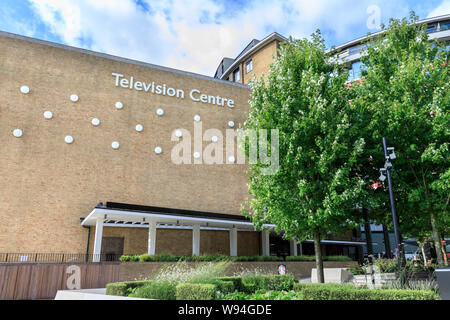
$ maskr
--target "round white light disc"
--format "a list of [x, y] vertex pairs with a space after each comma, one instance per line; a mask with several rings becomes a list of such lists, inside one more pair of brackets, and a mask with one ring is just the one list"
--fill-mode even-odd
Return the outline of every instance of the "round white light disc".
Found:
[[234, 121], [229, 121], [228, 124], [229, 127], [234, 127], [235, 125]]
[[156, 110], [156, 112], [158, 116], [162, 116], [164, 114], [164, 110], [160, 108]]
[[118, 149], [120, 145], [119, 142], [115, 141], [111, 143], [113, 144], [111, 145], [113, 149]]
[[119, 101], [115, 103], [115, 108], [118, 109], [122, 109], [123, 108], [123, 104]]
[[228, 159], [228, 160], [230, 163], [234, 163], [235, 161], [235, 157], [234, 156], [230, 156]]
[[14, 130], [13, 131], [13, 135], [18, 138], [22, 136], [23, 134], [22, 130], [18, 128]]
[[199, 115], [195, 115], [194, 118], [195, 121], [198, 122], [202, 119], [201, 118]]
[[21, 86], [20, 91], [24, 94], [30, 93], [29, 92], [30, 90], [28, 86], [24, 85], [25, 86]]
[[100, 120], [97, 118], [93, 118], [91, 121], [92, 125], [97, 126], [100, 124]]
[[217, 142], [218, 141], [218, 137], [216, 136], [212, 136], [211, 141], [213, 142]]
[[182, 137], [182, 131], [180, 130], [176, 130], [175, 132], [175, 136], [178, 137]]
[[200, 158], [200, 153], [198, 152], [194, 152], [193, 156], [195, 156], [193, 157], [197, 159]]
[[73, 93], [70, 97], [70, 100], [73, 102], [77, 102], [79, 98], [78, 99], [78, 95], [74, 94]]
[[143, 131], [143, 125], [139, 124], [137, 126], [136, 124], [136, 128], [135, 126], [136, 131], [141, 132]]
[[162, 153], [162, 148], [158, 146], [159, 147], [156, 147], [154, 151], [155, 151], [156, 154], [158, 154]]
[[45, 111], [44, 114], [44, 118], [47, 119], [52, 119], [53, 115], [51, 111]]
[[69, 144], [71, 144], [74, 140], [72, 136], [69, 135], [65, 137], [65, 142]]

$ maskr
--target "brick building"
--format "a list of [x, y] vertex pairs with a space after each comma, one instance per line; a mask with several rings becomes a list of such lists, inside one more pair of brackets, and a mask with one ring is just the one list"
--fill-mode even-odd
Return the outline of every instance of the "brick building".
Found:
[[[101, 255], [112, 255], [149, 253], [251, 255], [289, 254], [313, 254], [312, 244], [289, 242], [270, 232], [270, 225], [263, 231], [254, 230], [252, 223], [240, 214], [240, 208], [247, 196], [246, 166], [235, 162], [239, 152], [235, 145], [221, 164], [199, 164], [208, 147], [225, 143], [226, 130], [235, 129], [245, 121], [250, 93], [248, 85], [251, 78], [267, 74], [270, 64], [278, 55], [277, 48], [287, 39], [275, 32], [261, 41], [255, 39], [235, 58], [223, 58], [213, 78], [8, 33], [0, 32], [0, 218], [0, 253], [47, 253], [95, 253], [94, 260], [99, 260]], [[358, 232], [323, 241], [323, 254], [328, 255], [347, 255], [356, 259], [362, 252]], [[353, 78], [357, 77], [360, 38], [340, 47], [342, 61], [351, 65]], [[172, 160], [174, 147], [181, 141], [189, 140], [200, 134], [201, 146], [192, 141], [189, 156], [190, 164], [177, 164]], [[426, 20], [434, 37], [449, 38], [449, 16]]]

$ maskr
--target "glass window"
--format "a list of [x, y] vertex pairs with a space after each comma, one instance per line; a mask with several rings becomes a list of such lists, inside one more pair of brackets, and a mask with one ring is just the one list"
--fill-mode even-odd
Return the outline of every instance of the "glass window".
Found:
[[349, 71], [349, 74], [348, 81], [353, 81], [361, 78], [361, 74], [364, 67], [364, 65], [361, 61], [357, 61], [357, 62], [352, 63], [352, 67]]
[[440, 25], [440, 31], [449, 30], [450, 28], [450, 19], [449, 21], [441, 22]]
[[235, 82], [239, 82], [240, 80], [240, 72], [239, 68], [237, 69], [233, 72], [233, 81]]
[[354, 73], [354, 79], [360, 79], [361, 77], [361, 73], [363, 65], [364, 64], [360, 61], [359, 61], [352, 64], [352, 68]]
[[368, 49], [369, 45], [369, 44], [365, 43], [367, 44], [362, 44], [349, 48], [349, 54], [351, 55], [359, 53], [363, 51], [364, 50]]
[[427, 25], [427, 32], [430, 33], [435, 32], [437, 29], [437, 24], [435, 23], [433, 24]]
[[358, 53], [360, 50], [360, 46], [358, 46], [360, 45], [349, 48], [349, 53], [350, 55]]
[[248, 73], [252, 71], [253, 67], [252, 60], [251, 60], [247, 62], [246, 65], [246, 73]]

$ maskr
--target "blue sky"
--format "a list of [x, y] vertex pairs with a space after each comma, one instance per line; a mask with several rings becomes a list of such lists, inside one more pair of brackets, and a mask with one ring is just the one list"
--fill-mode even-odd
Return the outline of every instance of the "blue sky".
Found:
[[322, 31], [328, 46], [338, 45], [377, 30], [378, 22], [387, 24], [390, 18], [406, 18], [413, 9], [420, 18], [450, 14], [450, 0], [392, 0], [388, 1], [376, 0], [232, 0], [225, 1], [215, 0], [170, 0], [166, 1], [150, 0], [0, 0], [0, 30], [65, 44], [207, 75], [213, 75], [218, 64], [224, 56], [234, 57], [254, 38], [261, 39], [274, 31], [286, 36], [297, 38], [307, 37], [318, 28]]

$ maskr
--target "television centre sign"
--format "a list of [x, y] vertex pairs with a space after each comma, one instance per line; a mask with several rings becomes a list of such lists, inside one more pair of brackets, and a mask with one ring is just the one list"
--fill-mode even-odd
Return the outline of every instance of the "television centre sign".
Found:
[[[140, 91], [148, 92], [154, 94], [172, 97], [175, 97], [179, 99], [185, 99], [185, 91], [182, 89], [176, 89], [172, 87], [167, 86], [167, 84], [157, 84], [154, 82], [147, 82], [135, 80], [133, 76], [126, 77], [122, 74], [116, 73], [111, 73], [115, 80], [115, 86]], [[189, 98], [196, 102], [205, 103], [220, 106], [227, 106], [234, 109], [234, 100], [232, 99], [212, 95], [208, 95], [204, 93], [197, 89], [192, 89], [189, 93]]]

